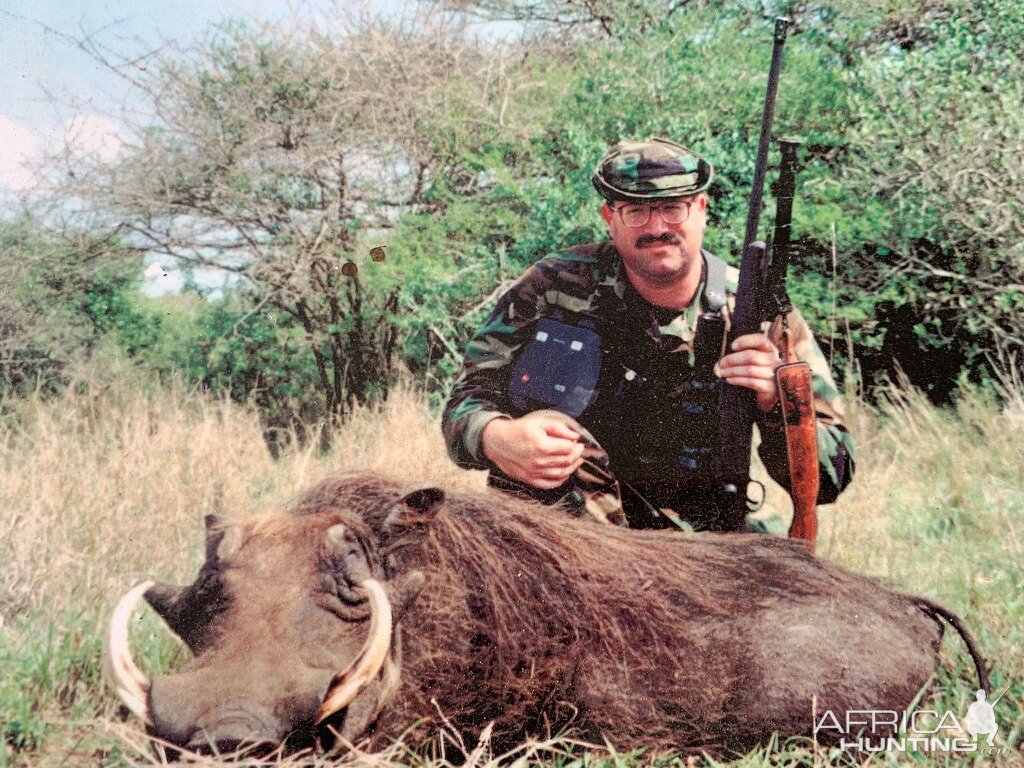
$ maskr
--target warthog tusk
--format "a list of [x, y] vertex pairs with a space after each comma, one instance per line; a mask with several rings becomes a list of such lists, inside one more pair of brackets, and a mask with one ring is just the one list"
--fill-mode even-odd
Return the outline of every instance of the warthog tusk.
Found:
[[369, 636], [360, 651], [350, 665], [342, 672], [334, 677], [320, 708], [317, 719], [318, 724], [327, 718], [347, 707], [380, 671], [390, 650], [392, 626], [392, 609], [384, 588], [377, 580], [368, 579], [359, 584], [368, 596], [370, 607], [370, 621]]
[[112, 616], [104, 637], [104, 672], [108, 682], [128, 709], [146, 723], [151, 724], [148, 702], [148, 693], [150, 682], [133, 661], [128, 636], [130, 619], [137, 604], [147, 590], [154, 586], [154, 582], [148, 581], [138, 585], [128, 592], [119, 602]]

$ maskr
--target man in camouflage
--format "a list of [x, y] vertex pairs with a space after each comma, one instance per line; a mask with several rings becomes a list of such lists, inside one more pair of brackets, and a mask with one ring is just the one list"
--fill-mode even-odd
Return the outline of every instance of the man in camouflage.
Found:
[[[729, 319], [739, 272], [701, 248], [713, 170], [708, 161], [670, 140], [655, 140], [618, 143], [596, 168], [592, 181], [605, 202], [599, 210], [609, 229], [610, 242], [574, 247], [546, 257], [530, 267], [498, 301], [491, 315], [470, 340], [463, 367], [444, 412], [442, 426], [449, 454], [462, 467], [489, 470], [490, 485], [634, 527], [680, 527], [702, 530], [717, 528], [718, 394], [721, 380], [754, 390], [762, 460], [772, 479], [788, 487], [785, 444], [774, 372], [780, 363], [781, 317], [758, 333], [741, 336], [725, 351], [720, 322], [716, 338], [708, 339], [701, 315]], [[832, 503], [853, 477], [853, 448], [829, 367], [803, 318], [795, 310], [787, 320], [796, 355], [811, 364], [820, 456], [820, 504]], [[757, 522], [748, 517], [749, 528], [777, 530], [782, 521]], [[590, 367], [585, 349], [597, 344], [600, 349]], [[592, 378], [574, 371], [594, 367]]]

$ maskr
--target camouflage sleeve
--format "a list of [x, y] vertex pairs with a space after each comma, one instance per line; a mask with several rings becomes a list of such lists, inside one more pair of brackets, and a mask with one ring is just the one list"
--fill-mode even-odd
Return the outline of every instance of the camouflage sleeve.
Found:
[[482, 452], [481, 437], [485, 426], [495, 418], [512, 418], [515, 410], [509, 400], [508, 379], [516, 354], [528, 337], [529, 327], [542, 313], [546, 305], [545, 287], [551, 279], [543, 261], [528, 269], [498, 301], [490, 316], [469, 340], [462, 367], [442, 414], [442, 430], [449, 456], [461, 467], [471, 469], [489, 469], [491, 465]]
[[[852, 479], [855, 463], [854, 448], [852, 438], [846, 426], [840, 394], [831, 374], [830, 367], [805, 320], [795, 309], [789, 316], [789, 326], [795, 354], [801, 360], [808, 362], [811, 368], [815, 410], [817, 419], [817, 436], [820, 470], [820, 486], [818, 504], [832, 504]], [[780, 416], [773, 412], [768, 414], [759, 414], [758, 425], [762, 440], [758, 452], [770, 476], [788, 490], [789, 476], [786, 458], [785, 438]], [[769, 338], [782, 350], [782, 318], [777, 318], [768, 331]]]

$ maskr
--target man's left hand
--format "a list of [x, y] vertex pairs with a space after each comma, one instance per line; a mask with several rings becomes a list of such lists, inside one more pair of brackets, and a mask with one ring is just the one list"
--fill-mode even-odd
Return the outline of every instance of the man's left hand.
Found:
[[717, 368], [718, 375], [729, 383], [754, 390], [757, 407], [763, 412], [769, 412], [779, 400], [774, 371], [781, 363], [781, 358], [778, 348], [763, 334], [747, 334], [737, 338], [731, 346], [731, 351], [720, 359]]

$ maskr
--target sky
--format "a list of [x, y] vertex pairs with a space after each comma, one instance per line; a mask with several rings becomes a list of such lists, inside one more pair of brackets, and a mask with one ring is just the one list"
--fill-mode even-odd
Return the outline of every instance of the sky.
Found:
[[[13, 200], [31, 190], [37, 178], [33, 163], [71, 143], [79, 150], [109, 159], [116, 154], [123, 137], [120, 116], [133, 109], [132, 98], [138, 98], [119, 76], [79, 49], [76, 41], [89, 37], [101, 48], [131, 57], [160, 48], [166, 52], [187, 48], [213, 26], [229, 19], [242, 19], [256, 26], [263, 22], [289, 24], [315, 21], [335, 3], [344, 9], [398, 13], [416, 0], [33, 0], [0, 0], [0, 191], [0, 216], [15, 209]], [[156, 295], [181, 288], [183, 276], [173, 269], [151, 262], [146, 272], [145, 293]], [[219, 283], [223, 277], [210, 275], [200, 282]]]
[[[253, 22], [289, 23], [314, 19], [330, 6], [331, 0], [33, 0], [0, 0], [0, 189], [0, 193], [20, 192], [31, 187], [34, 177], [29, 162], [71, 140], [82, 149], [110, 157], [118, 149], [120, 132], [118, 117], [130, 90], [118, 76], [80, 50], [74, 41], [90, 37], [106, 49], [134, 55], [160, 47], [167, 49], [185, 48], [213, 25], [231, 18]], [[335, 0], [341, 6], [393, 11], [402, 7], [402, 0]]]
[[[39, 179], [36, 164], [67, 147], [108, 160], [113, 158], [129, 133], [123, 129], [123, 116], [144, 115], [145, 100], [122, 77], [81, 49], [81, 41], [87, 40], [112, 61], [130, 61], [132, 66], [145, 67], [146, 55], [156, 51], [169, 56], [189, 48], [219, 24], [229, 20], [242, 20], [257, 28], [264, 23], [303, 28], [313, 24], [326, 31], [337, 29], [336, 17], [365, 13], [410, 16], [423, 6], [417, 0], [0, 0], [0, 219], [20, 210], [19, 198], [29, 196]], [[158, 263], [154, 255], [148, 258], [143, 292], [155, 296], [181, 289], [185, 277], [173, 263]], [[517, 34], [518, 28], [510, 23], [476, 24], [477, 31], [498, 37]], [[214, 289], [223, 284], [224, 275], [200, 270], [194, 276], [203, 287]]]

